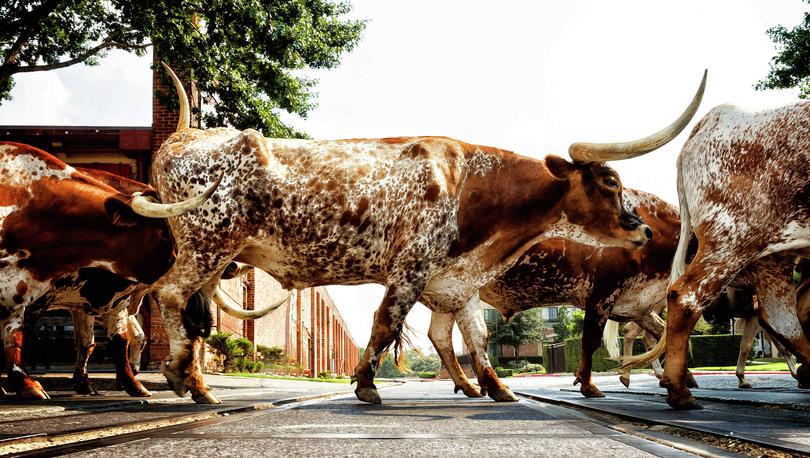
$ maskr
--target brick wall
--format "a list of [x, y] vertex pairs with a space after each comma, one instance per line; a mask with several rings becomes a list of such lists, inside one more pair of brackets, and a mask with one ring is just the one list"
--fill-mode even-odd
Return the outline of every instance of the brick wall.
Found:
[[[287, 349], [288, 345], [288, 321], [289, 307], [295, 300], [288, 300], [287, 302], [272, 312], [259, 319], [254, 321], [255, 337], [254, 343], [266, 346], [277, 346]], [[285, 291], [277, 281], [263, 271], [255, 270], [254, 278], [255, 286], [253, 298], [256, 309], [263, 309], [275, 302], [284, 295]]]

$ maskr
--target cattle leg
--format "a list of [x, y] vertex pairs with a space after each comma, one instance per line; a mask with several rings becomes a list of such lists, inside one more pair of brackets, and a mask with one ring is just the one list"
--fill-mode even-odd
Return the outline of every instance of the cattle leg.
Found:
[[594, 352], [601, 346], [602, 336], [607, 318], [607, 314], [601, 314], [591, 306], [586, 309], [583, 325], [582, 342], [582, 350], [580, 358], [579, 366], [577, 370], [574, 385], [581, 384], [580, 391], [584, 396], [589, 398], [606, 397], [592, 382], [592, 360]]
[[76, 350], [76, 366], [73, 375], [74, 390], [77, 394], [86, 395], [98, 395], [99, 393], [90, 381], [87, 370], [87, 366], [95, 346], [93, 329], [95, 318], [79, 310], [71, 310], [71, 314], [74, 327], [74, 338]]
[[785, 361], [793, 378], [798, 380], [798, 376], [795, 357], [775, 338], [771, 336], [766, 332], [767, 337], [772, 346], [774, 346]]
[[21, 368], [21, 360], [23, 340], [23, 320], [22, 318], [24, 311], [20, 306], [17, 310], [13, 310], [10, 316], [4, 320], [0, 321], [0, 333], [2, 333], [5, 358], [5, 367], [8, 377], [10, 386], [22, 399], [49, 399], [49, 397], [40, 384], [29, 377]]
[[453, 315], [434, 312], [433, 311], [428, 335], [449, 374], [455, 383], [454, 391], [457, 393], [460, 389], [468, 397], [474, 398], [483, 396], [479, 388], [469, 381], [463, 371], [454, 352], [452, 338], [452, 331], [455, 321]]
[[373, 382], [377, 367], [382, 361], [392, 343], [397, 340], [397, 346], [402, 342], [398, 338], [402, 332], [405, 318], [421, 293], [421, 288], [408, 287], [391, 285], [387, 289], [381, 304], [375, 313], [372, 333], [362, 359], [355, 368], [355, 380], [357, 384], [355, 394], [358, 399], [365, 402], [376, 404], [381, 404], [381, 399]]
[[[704, 308], [718, 296], [722, 287], [735, 277], [742, 268], [742, 263], [754, 256], [746, 256], [742, 253], [737, 253], [739, 257], [731, 259], [714, 259], [705, 254], [703, 241], [701, 240], [697, 255], [681, 277], [672, 285], [667, 296], [668, 302], [666, 329], [665, 371], [659, 385], [668, 389], [667, 403], [675, 409], [698, 409], [702, 408], [692, 395], [687, 386], [687, 369], [689, 338]], [[727, 253], [730, 248], [718, 248], [717, 253]]]
[[738, 387], [742, 389], [748, 389], [752, 388], [751, 384], [745, 380], [745, 368], [748, 356], [749, 355], [753, 345], [753, 340], [760, 327], [757, 318], [755, 317], [743, 321], [745, 321], [736, 369], [736, 375], [739, 381]]
[[142, 353], [146, 343], [146, 336], [135, 315], [128, 315], [128, 333], [130, 338], [129, 347], [129, 361], [132, 372], [136, 375], [138, 374], [140, 368]]
[[129, 337], [128, 333], [129, 317], [128, 312], [126, 308], [122, 308], [117, 314], [108, 314], [105, 318], [105, 324], [110, 340], [110, 349], [114, 360], [116, 371], [116, 381], [117, 385], [122, 387], [130, 396], [137, 397], [148, 397], [152, 394], [136, 379], [131, 367], [128, 357]]
[[[157, 287], [153, 297], [159, 305], [165, 328], [169, 340], [170, 356], [161, 366], [161, 371], [172, 389], [178, 396], [184, 396], [189, 389], [192, 394], [192, 398], [196, 403], [217, 404], [221, 402], [204, 382], [198, 357], [202, 348], [205, 330], [192, 323], [197, 317], [191, 317], [187, 308], [188, 299], [199, 291], [202, 297], [211, 298], [220, 276], [211, 273], [207, 285], [199, 277], [202, 273], [197, 266], [183, 268], [178, 261], [163, 278], [168, 279], [166, 285]], [[177, 278], [182, 279], [183, 288], [171, 281]]]
[[473, 367], [477, 375], [481, 391], [496, 401], [501, 402], [514, 402], [518, 400], [511, 390], [498, 379], [497, 375], [492, 367], [487, 354], [487, 346], [488, 332], [479, 301], [479, 294], [477, 290], [463, 307], [454, 314], [455, 319], [469, 349]]
[[[629, 357], [633, 355], [633, 346], [635, 338], [642, 332], [641, 326], [634, 322], [629, 322], [624, 325], [623, 346], [623, 353], [625, 357]], [[623, 369], [620, 378], [621, 383], [626, 387], [629, 387], [630, 381], [630, 375], [631, 369], [628, 367]]]
[[762, 309], [760, 320], [760, 324], [769, 334], [773, 338], [778, 339], [780, 343], [803, 364], [797, 369], [797, 380], [800, 388], [810, 388], [810, 342], [804, 333], [798, 317], [796, 306], [796, 296], [789, 279], [791, 264], [787, 262], [778, 263], [770, 262], [769, 257], [759, 261], [755, 273], [756, 279], [754, 285], [756, 289]]

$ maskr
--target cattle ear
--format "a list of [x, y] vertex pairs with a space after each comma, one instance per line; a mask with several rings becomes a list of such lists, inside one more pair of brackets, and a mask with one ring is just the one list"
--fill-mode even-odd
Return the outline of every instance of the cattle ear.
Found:
[[558, 156], [551, 155], [546, 157], [545, 162], [547, 167], [551, 173], [553, 175], [558, 178], [567, 179], [569, 174], [575, 169], [575, 165], [568, 161]]
[[131, 227], [137, 224], [139, 217], [132, 209], [129, 204], [116, 197], [110, 197], [105, 200], [104, 205], [105, 211], [108, 217], [114, 226], [121, 227]]

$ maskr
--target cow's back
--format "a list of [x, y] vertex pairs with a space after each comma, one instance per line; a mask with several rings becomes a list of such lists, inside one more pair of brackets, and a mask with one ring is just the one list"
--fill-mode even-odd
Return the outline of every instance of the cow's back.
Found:
[[476, 154], [471, 145], [442, 137], [421, 137], [324, 141], [285, 139], [266, 139], [257, 132], [228, 129], [211, 129], [206, 131], [188, 130], [173, 134], [157, 155], [153, 169], [153, 181], [163, 201], [181, 198], [204, 188], [222, 174], [223, 180], [211, 199], [197, 212], [170, 221], [181, 250], [186, 243], [193, 244], [195, 250], [209, 251], [214, 247], [229, 247], [228, 251], [240, 253], [237, 260], [261, 266], [286, 285], [384, 282], [392, 263], [412, 252], [419, 252], [426, 262], [446, 256], [451, 242], [457, 238], [456, 216], [460, 186], [466, 175], [488, 167], [493, 154]]
[[634, 307], [641, 303], [651, 306], [664, 298], [669, 269], [678, 241], [679, 220], [676, 208], [653, 195], [642, 191], [625, 189], [625, 205], [636, 210], [644, 221], [653, 228], [654, 236], [645, 246], [636, 250], [591, 246], [560, 238], [545, 240], [535, 245], [509, 270], [481, 290], [481, 298], [507, 316], [534, 307], [568, 304], [584, 308], [591, 306], [618, 306], [617, 314], [628, 316], [636, 312], [622, 310], [625, 306]]
[[719, 240], [741, 232], [738, 226], [742, 221], [750, 227], [744, 231], [751, 237], [771, 242], [783, 230], [807, 230], [810, 165], [810, 102], [800, 102], [783, 107], [759, 112], [746, 112], [732, 106], [725, 105], [714, 108], [696, 125], [678, 160], [679, 188], [685, 199], [693, 228], [709, 222], [724, 234], [715, 234]]

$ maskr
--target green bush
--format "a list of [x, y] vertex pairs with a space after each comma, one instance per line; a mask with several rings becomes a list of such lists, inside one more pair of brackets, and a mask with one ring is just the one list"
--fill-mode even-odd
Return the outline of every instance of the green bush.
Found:
[[[517, 360], [524, 360], [534, 364], [544, 364], [544, 358], [541, 354], [536, 356], [528, 356], [510, 357], [502, 356], [494, 360], [491, 357], [491, 363], [494, 367], [496, 366], [511, 367], [510, 362]], [[497, 360], [498, 364], [495, 364]]]
[[689, 355], [689, 367], [718, 366], [722, 366], [735, 365], [738, 358], [742, 336], [738, 335], [722, 334], [724, 335], [692, 335], [690, 339], [692, 350]]
[[427, 371], [429, 372], [420, 372], [417, 374], [419, 378], [435, 378], [437, 374], [438, 373], [431, 371]]
[[232, 339], [231, 334], [222, 332], [211, 334], [205, 341], [211, 348], [215, 352], [222, 358], [224, 372], [232, 372], [244, 355], [244, 350], [238, 343], [237, 339]]
[[335, 378], [334, 374], [329, 370], [324, 370], [326, 371], [322, 371], [318, 374], [318, 378], [323, 379], [330, 379]]
[[269, 347], [261, 345], [257, 345], [257, 350], [260, 355], [263, 362], [267, 364], [280, 364], [288, 362], [288, 358], [282, 347], [276, 346]]
[[[720, 366], [735, 365], [739, 354], [741, 335], [691, 335], [690, 339], [692, 350], [689, 356], [688, 363], [689, 367]], [[581, 353], [581, 338], [572, 338], [565, 341], [565, 360], [567, 372], [575, 372], [578, 367]], [[599, 372], [615, 370], [619, 366], [618, 362], [610, 360], [606, 349], [601, 346], [594, 354], [592, 361], [592, 371]], [[637, 355], [646, 351], [641, 338], [637, 338], [634, 342], [632, 354]]]
[[505, 369], [501, 367], [495, 367], [496, 375], [500, 378], [508, 377], [512, 377], [513, 375], [513, 370], [511, 369]]

